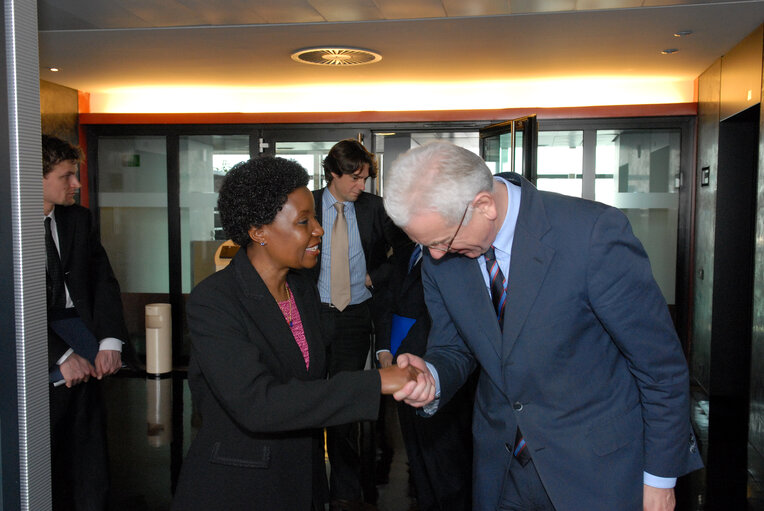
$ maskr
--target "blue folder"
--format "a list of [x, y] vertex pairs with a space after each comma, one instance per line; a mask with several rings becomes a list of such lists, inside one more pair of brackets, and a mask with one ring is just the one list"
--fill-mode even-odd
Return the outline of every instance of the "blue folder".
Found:
[[406, 317], [394, 314], [392, 316], [392, 323], [390, 343], [391, 347], [391, 353], [395, 355], [403, 340], [407, 335], [409, 331], [416, 321], [416, 319]]

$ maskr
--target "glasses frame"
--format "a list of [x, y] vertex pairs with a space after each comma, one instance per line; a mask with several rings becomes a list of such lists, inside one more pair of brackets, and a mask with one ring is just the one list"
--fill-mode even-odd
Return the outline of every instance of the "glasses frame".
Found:
[[466, 206], [460, 221], [454, 234], [446, 245], [445, 249], [435, 245], [428, 246], [427, 248], [436, 250], [441, 252], [448, 253], [450, 252], [454, 241], [460, 231], [466, 217], [466, 214], [469, 209], [471, 202]]

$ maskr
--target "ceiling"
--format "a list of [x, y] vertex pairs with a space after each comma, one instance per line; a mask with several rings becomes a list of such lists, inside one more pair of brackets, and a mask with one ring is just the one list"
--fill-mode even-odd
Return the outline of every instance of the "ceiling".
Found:
[[[520, 83], [540, 84], [546, 81], [597, 78], [601, 85], [611, 79], [638, 81], [651, 78], [666, 83], [683, 83], [684, 91], [711, 64], [764, 21], [764, 1], [591, 0], [162, 0], [38, 0], [40, 78], [90, 93], [95, 97], [133, 90], [145, 95], [149, 87], [227, 91], [281, 89], [309, 86], [318, 91], [343, 90], [343, 96], [380, 94], [365, 87], [387, 85], [394, 95], [406, 96], [406, 84], [462, 84], [449, 90], [453, 101], [482, 94], [473, 84]], [[335, 45], [369, 49], [382, 55], [380, 63], [333, 68], [296, 63], [289, 54], [306, 47]], [[660, 54], [667, 47], [680, 50], [671, 56]], [[689, 29], [693, 34], [678, 38], [672, 34]], [[320, 102], [322, 95], [316, 94], [310, 101]], [[342, 95], [332, 100], [342, 106]], [[47, 68], [61, 68], [56, 74]]]

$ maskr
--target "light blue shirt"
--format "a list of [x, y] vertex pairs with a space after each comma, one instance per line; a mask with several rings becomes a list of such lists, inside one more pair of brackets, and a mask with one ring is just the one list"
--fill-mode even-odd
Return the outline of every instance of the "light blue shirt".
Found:
[[[354, 202], [344, 202], [344, 214], [347, 222], [351, 295], [350, 304], [359, 304], [371, 298], [371, 293], [366, 286], [366, 262], [360, 238]], [[321, 267], [318, 282], [318, 288], [322, 303], [331, 303], [331, 240], [332, 230], [337, 214], [334, 204], [338, 202], [326, 187], [322, 195], [322, 226], [324, 230], [321, 251]]]
[[[509, 285], [510, 277], [509, 272], [512, 246], [514, 238], [515, 228], [519, 213], [521, 194], [521, 188], [497, 176], [493, 176], [495, 180], [502, 183], [507, 187], [508, 195], [508, 205], [504, 221], [493, 243], [495, 255], [505, 279], [505, 286]], [[676, 483], [676, 478], [667, 478], [655, 476], [643, 471], [643, 484], [658, 488], [673, 488]], [[436, 383], [436, 400], [424, 407], [424, 412], [430, 415], [437, 410], [440, 393], [440, 384], [436, 369], [430, 363], [426, 364], [434, 376]], [[490, 293], [490, 280], [486, 268], [485, 257], [481, 255], [478, 259], [485, 283]]]

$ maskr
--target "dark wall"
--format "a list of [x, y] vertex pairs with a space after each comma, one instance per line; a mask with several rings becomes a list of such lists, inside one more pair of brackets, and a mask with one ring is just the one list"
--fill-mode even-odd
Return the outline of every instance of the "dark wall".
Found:
[[68, 141], [75, 145], [79, 145], [78, 134], [78, 91], [49, 81], [40, 80], [40, 95], [41, 125], [42, 133], [55, 136]]
[[[764, 109], [760, 111], [759, 126], [758, 181], [756, 192], [756, 212], [755, 225], [756, 238], [754, 252], [753, 320], [751, 357], [749, 441], [759, 454], [764, 456], [764, 371], [760, 368], [764, 367]], [[761, 95], [764, 99], [764, 89]]]
[[[694, 301], [692, 347], [690, 361], [691, 373], [695, 381], [708, 392], [710, 385], [710, 357], [713, 296], [715, 228], [716, 222], [716, 192], [717, 186], [721, 69], [721, 58], [699, 77], [698, 132], [698, 145], [696, 193]], [[707, 185], [703, 182], [705, 171], [707, 175]]]

